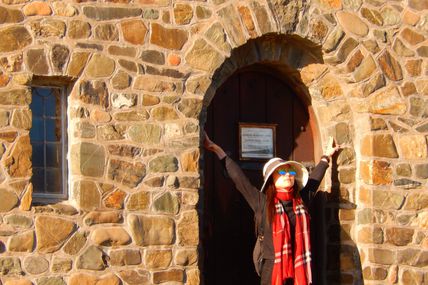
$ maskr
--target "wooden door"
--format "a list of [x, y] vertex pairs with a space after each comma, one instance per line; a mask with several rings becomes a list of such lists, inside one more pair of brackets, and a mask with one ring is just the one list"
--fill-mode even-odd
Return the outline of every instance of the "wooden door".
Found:
[[[278, 124], [276, 130], [277, 156], [287, 159], [291, 159], [313, 164], [313, 140], [306, 108], [284, 82], [270, 74], [255, 70], [249, 70], [236, 73], [232, 76], [219, 88], [208, 109], [208, 115], [205, 129], [209, 136], [226, 151], [231, 158], [238, 162], [252, 183], [258, 188], [262, 185], [262, 168], [264, 162], [244, 161], [238, 161], [238, 122], [257, 123], [273, 123]], [[205, 285], [230, 285], [234, 284], [259, 285], [260, 281], [254, 270], [252, 262], [252, 250], [255, 242], [253, 212], [231, 181], [224, 176], [222, 166], [218, 160], [213, 154], [205, 152], [204, 187], [203, 193], [204, 209], [202, 241], [203, 251], [203, 281]]]

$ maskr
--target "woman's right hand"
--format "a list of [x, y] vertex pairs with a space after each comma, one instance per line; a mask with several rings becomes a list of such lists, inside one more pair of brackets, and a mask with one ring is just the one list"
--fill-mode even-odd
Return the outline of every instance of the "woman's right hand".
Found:
[[209, 150], [209, 151], [213, 152], [217, 155], [220, 160], [224, 158], [226, 155], [226, 154], [221, 147], [216, 144], [212, 141], [211, 140], [206, 133], [205, 131], [204, 133], [204, 142], [203, 142], [205, 149]]

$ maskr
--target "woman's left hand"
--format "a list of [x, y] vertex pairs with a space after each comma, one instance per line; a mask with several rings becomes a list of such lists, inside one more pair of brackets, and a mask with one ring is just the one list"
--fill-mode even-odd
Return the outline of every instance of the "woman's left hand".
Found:
[[329, 157], [331, 157], [336, 151], [340, 149], [340, 145], [337, 145], [333, 137], [331, 135], [328, 140], [327, 146], [325, 151], [324, 154], [325, 155]]

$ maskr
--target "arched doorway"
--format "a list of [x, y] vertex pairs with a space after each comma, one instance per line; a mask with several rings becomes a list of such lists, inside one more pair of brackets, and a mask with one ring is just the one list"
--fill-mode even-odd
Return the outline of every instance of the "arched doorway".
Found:
[[[215, 142], [222, 146], [229, 156], [239, 163], [241, 167], [254, 185], [260, 187], [262, 183], [261, 170], [264, 162], [258, 161], [238, 161], [238, 122], [259, 123], [277, 123], [276, 136], [276, 143], [277, 155], [283, 158], [300, 161], [310, 167], [314, 165], [314, 157], [313, 134], [309, 120], [307, 108], [289, 86], [266, 66], [254, 65], [235, 72], [217, 91], [208, 109], [205, 130]], [[235, 190], [232, 182], [223, 175], [222, 164], [211, 154], [207, 152], [205, 156], [204, 183], [204, 223], [203, 244], [204, 258], [203, 273], [205, 285], [220, 285], [237, 284], [256, 285], [260, 282], [254, 270], [251, 257], [253, 246], [255, 242], [254, 230], [253, 213], [239, 192]]]

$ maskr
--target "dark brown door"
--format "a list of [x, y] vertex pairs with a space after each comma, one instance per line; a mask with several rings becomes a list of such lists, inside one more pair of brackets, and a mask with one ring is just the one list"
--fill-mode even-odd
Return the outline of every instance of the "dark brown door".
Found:
[[[259, 123], [278, 123], [276, 131], [277, 138], [276, 142], [277, 156], [288, 159], [313, 163], [313, 140], [306, 108], [284, 82], [270, 74], [255, 70], [248, 70], [239, 72], [232, 76], [219, 88], [208, 109], [208, 115], [205, 129], [209, 136], [218, 144], [238, 163], [255, 186], [260, 187], [262, 183], [262, 177], [261, 170], [264, 162], [238, 161], [238, 122]], [[206, 152], [205, 156], [204, 185], [203, 195], [204, 207], [203, 232], [202, 236], [203, 250], [203, 271], [204, 285], [234, 285], [241, 284], [252, 285], [261, 284], [254, 270], [252, 262], [252, 250], [255, 242], [253, 212], [231, 181], [224, 176], [222, 166], [214, 155]]]

